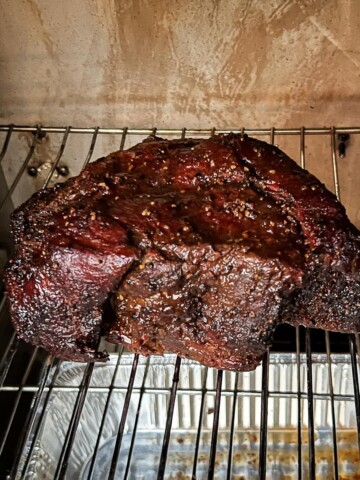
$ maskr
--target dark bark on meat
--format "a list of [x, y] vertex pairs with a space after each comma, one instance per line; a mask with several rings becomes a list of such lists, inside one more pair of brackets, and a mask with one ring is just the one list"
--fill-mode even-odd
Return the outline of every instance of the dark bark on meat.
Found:
[[[359, 232], [351, 225], [341, 204], [315, 177], [299, 167], [276, 147], [251, 138], [230, 134], [209, 139], [168, 141], [153, 137], [125, 152], [116, 152], [91, 164], [77, 177], [58, 187], [37, 193], [14, 213], [12, 222], [16, 251], [7, 268], [6, 283], [13, 322], [20, 336], [62, 358], [76, 360], [105, 359], [105, 354], [95, 352], [100, 336], [105, 335], [110, 341], [122, 343], [133, 351], [148, 354], [170, 351], [215, 367], [234, 370], [251, 370], [259, 363], [278, 323], [285, 322], [344, 332], [360, 331], [360, 285]], [[116, 316], [109, 315], [110, 304]]]

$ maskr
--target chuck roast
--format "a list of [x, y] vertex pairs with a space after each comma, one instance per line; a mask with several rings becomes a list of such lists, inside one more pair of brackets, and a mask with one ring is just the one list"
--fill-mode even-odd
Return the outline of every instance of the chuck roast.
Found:
[[15, 241], [15, 255], [7, 266], [5, 281], [13, 323], [20, 337], [63, 359], [81, 361], [105, 360], [106, 353], [96, 351], [101, 336], [141, 354], [161, 354], [166, 351], [197, 360], [206, 365], [231, 370], [250, 370], [257, 366], [268, 346], [277, 325], [283, 322], [344, 332], [360, 332], [359, 233], [349, 221], [342, 205], [316, 178], [300, 167], [276, 147], [245, 136], [230, 134], [204, 139], [165, 140], [153, 137], [126, 151], [113, 153], [87, 166], [81, 174], [56, 187], [38, 192], [12, 215], [12, 230]]

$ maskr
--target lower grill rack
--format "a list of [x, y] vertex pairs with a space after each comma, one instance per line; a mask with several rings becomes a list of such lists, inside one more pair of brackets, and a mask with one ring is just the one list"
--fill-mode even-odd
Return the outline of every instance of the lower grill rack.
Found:
[[[20, 460], [17, 478], [36, 479], [70, 478], [83, 479], [125, 478], [138, 479], [160, 478], [175, 479], [235, 478], [258, 479], [261, 454], [262, 371], [261, 366], [252, 372], [239, 373], [215, 371], [188, 360], [181, 361], [172, 355], [146, 358], [124, 353], [110, 356], [110, 363], [95, 365], [90, 374], [88, 365], [64, 362], [51, 365], [36, 415]], [[308, 389], [308, 373], [305, 354], [273, 354], [269, 355], [268, 409], [265, 463], [265, 478], [280, 479], [298, 478], [299, 469], [303, 478], [311, 478], [310, 456], [315, 456], [315, 478], [324, 479], [333, 478], [335, 457], [339, 478], [355, 478], [360, 472], [351, 360], [349, 354], [332, 354], [330, 371], [326, 354], [312, 354], [314, 452], [309, 444]], [[330, 374], [333, 379], [333, 393], [329, 390]], [[71, 441], [71, 450], [68, 457], [64, 451]]]

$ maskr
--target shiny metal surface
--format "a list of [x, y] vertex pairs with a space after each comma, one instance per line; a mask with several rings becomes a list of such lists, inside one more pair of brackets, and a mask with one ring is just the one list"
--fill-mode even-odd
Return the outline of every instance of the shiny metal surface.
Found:
[[[231, 478], [242, 475], [246, 478], [259, 478], [258, 463], [260, 459], [262, 395], [262, 365], [252, 372], [238, 373], [207, 369], [192, 361], [182, 359], [181, 366], [175, 355], [146, 358], [126, 353], [120, 357], [114, 353], [108, 365], [96, 364], [93, 370], [73, 441], [71, 454], [67, 460], [65, 478], [123, 478], [127, 469], [127, 478], [191, 478], [195, 453], [197, 457], [196, 478], [226, 478], [229, 453], [231, 451]], [[360, 474], [360, 466], [357, 446], [356, 411], [354, 404], [355, 394], [352, 380], [350, 355], [331, 354], [332, 366], [333, 397], [329, 385], [328, 358], [326, 354], [312, 354], [313, 394], [314, 464], [316, 478], [330, 478], [333, 466], [332, 405], [337, 429], [339, 475]], [[297, 478], [297, 354], [271, 354], [269, 356], [268, 415], [267, 454], [265, 467], [266, 478]], [[44, 478], [55, 478], [73, 421], [78, 396], [82, 391], [88, 365], [62, 362], [43, 417], [25, 477], [29, 479]], [[305, 437], [309, 428], [306, 354], [301, 354], [300, 383], [302, 419], [301, 428]], [[303, 458], [303, 478], [312, 478], [311, 465], [309, 459], [308, 444], [305, 440], [301, 447]], [[166, 464], [159, 464], [166, 440]], [[122, 436], [118, 454], [114, 454], [120, 431]], [[199, 450], [195, 452], [196, 437], [200, 429]], [[111, 390], [113, 397], [106, 410], [108, 394]], [[102, 423], [102, 434], [99, 443], [96, 436]], [[26, 447], [20, 466], [24, 466], [26, 459]], [[89, 473], [94, 453], [97, 460]], [[276, 390], [279, 378], [282, 391]], [[167, 414], [168, 408], [173, 408], [170, 418]], [[174, 377], [177, 385], [177, 393], [174, 389]], [[44, 410], [40, 405], [38, 415]]]

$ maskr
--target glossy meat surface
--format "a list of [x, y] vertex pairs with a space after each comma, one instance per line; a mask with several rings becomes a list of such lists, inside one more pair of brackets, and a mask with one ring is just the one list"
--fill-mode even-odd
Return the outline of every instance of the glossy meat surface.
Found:
[[236, 370], [251, 370], [260, 362], [277, 324], [285, 322], [348, 332], [360, 331], [359, 233], [350, 223], [341, 204], [317, 179], [299, 167], [276, 147], [245, 136], [231, 134], [209, 138], [168, 141], [152, 137], [127, 151], [114, 153], [91, 164], [78, 176], [57, 187], [37, 193], [14, 213], [12, 222], [16, 251], [8, 266], [5, 279], [13, 322], [20, 336], [62, 358], [76, 360], [102, 359], [106, 356], [95, 351], [101, 336], [105, 335], [110, 341], [122, 343], [133, 351], [148, 354], [170, 351], [215, 367]]

